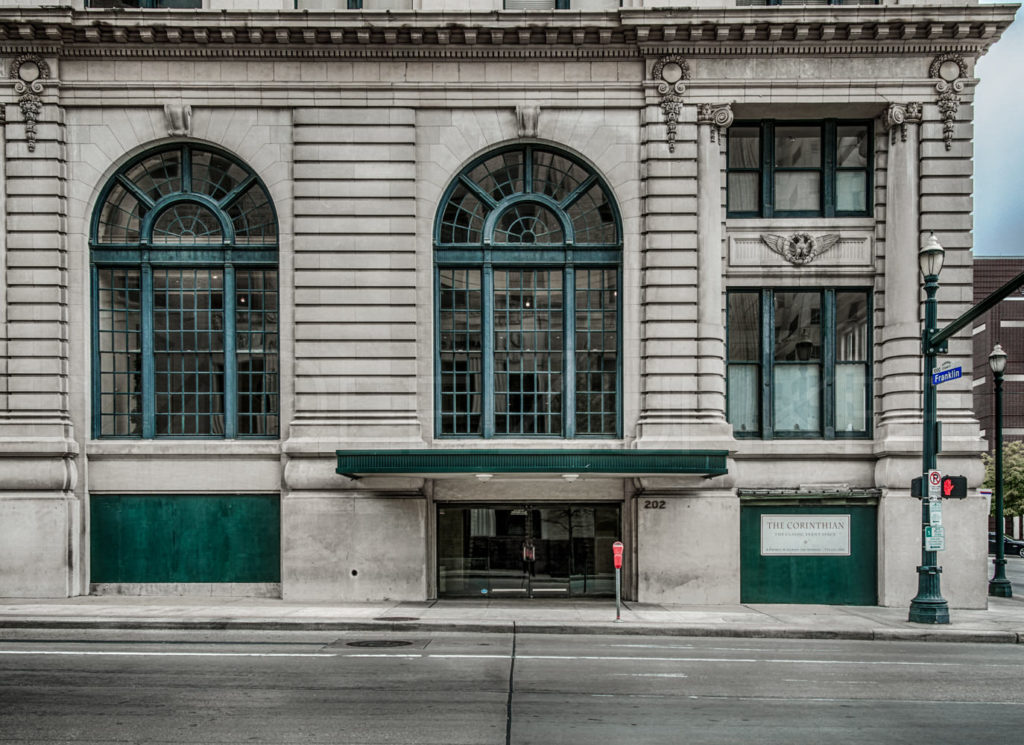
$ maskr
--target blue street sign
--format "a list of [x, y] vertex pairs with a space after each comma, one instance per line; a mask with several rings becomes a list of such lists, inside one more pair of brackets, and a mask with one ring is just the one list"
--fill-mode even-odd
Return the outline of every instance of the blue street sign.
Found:
[[962, 367], [959, 366], [954, 368], [949, 368], [939, 371], [933, 371], [931, 380], [933, 385], [937, 385], [946, 382], [957, 379], [962, 377]]

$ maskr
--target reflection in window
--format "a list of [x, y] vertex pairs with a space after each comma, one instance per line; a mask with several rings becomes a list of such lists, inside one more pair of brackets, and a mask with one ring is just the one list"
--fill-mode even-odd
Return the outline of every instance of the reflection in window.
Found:
[[[98, 217], [91, 244], [94, 268], [94, 343], [98, 351], [94, 373], [94, 432], [96, 437], [276, 437], [279, 427], [279, 319], [277, 274], [276, 221], [267, 192], [247, 168], [222, 153], [180, 145], [136, 158], [113, 177], [96, 209]], [[259, 208], [245, 212], [261, 216], [249, 224], [231, 217], [247, 199]]]
[[457, 176], [439, 210], [435, 259], [437, 266], [437, 430], [439, 435], [487, 437], [609, 437], [619, 432], [619, 266], [621, 262], [619, 222], [607, 187], [580, 161], [546, 148], [529, 146], [509, 149], [483, 157]]
[[867, 436], [870, 429], [870, 294], [864, 290], [805, 291], [737, 290], [728, 293], [727, 390], [727, 416], [737, 436], [786, 437], [822, 437]]
[[727, 204], [729, 217], [832, 216], [869, 215], [871, 207], [872, 143], [873, 124], [832, 120], [801, 123], [788, 123], [766, 120], [756, 123], [738, 123], [729, 128], [727, 164]]

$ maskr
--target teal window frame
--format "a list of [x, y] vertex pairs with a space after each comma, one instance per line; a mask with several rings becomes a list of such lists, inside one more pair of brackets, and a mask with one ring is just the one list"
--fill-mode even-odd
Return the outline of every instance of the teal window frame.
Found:
[[[834, 119], [812, 120], [782, 120], [765, 119], [736, 121], [732, 128], [753, 127], [759, 129], [759, 166], [745, 168], [733, 167], [727, 158], [727, 184], [729, 175], [743, 173], [756, 173], [758, 177], [759, 196], [757, 210], [734, 210], [727, 207], [727, 218], [847, 217], [868, 217], [873, 211], [874, 163], [874, 123], [869, 120], [848, 120]], [[819, 127], [821, 147], [821, 163], [816, 167], [779, 167], [775, 165], [775, 129], [784, 126]], [[786, 172], [815, 172], [819, 174], [819, 207], [813, 210], [781, 210], [775, 208], [775, 175]], [[865, 127], [867, 134], [866, 166], [862, 168], [837, 167], [837, 131], [839, 127]], [[837, 174], [843, 172], [863, 172], [865, 176], [865, 205], [863, 210], [841, 210], [837, 208]], [[727, 149], [732, 146], [733, 139], [727, 136]]]
[[[93, 210], [90, 232], [92, 406], [91, 421], [94, 439], [277, 439], [280, 428], [280, 321], [278, 255], [278, 218], [268, 190], [252, 169], [228, 153], [215, 147], [176, 143], [146, 151], [128, 161], [108, 180]], [[222, 433], [157, 434], [157, 395], [172, 395], [157, 388], [155, 331], [156, 297], [160, 289], [155, 286], [154, 275], [166, 271], [198, 274], [216, 272], [224, 277], [218, 287], [209, 287], [211, 300], [206, 316], [219, 315], [222, 329], [193, 327], [168, 330], [168, 334], [180, 331], [182, 339], [219, 330], [220, 352], [223, 356], [222, 390], [202, 395], [221, 395], [223, 411], [188, 411], [183, 417], [223, 417]], [[139, 398], [137, 413], [114, 411], [112, 417], [127, 413], [130, 432], [104, 433], [103, 397], [120, 395], [103, 388], [105, 377], [116, 371], [102, 367], [101, 314], [112, 310], [101, 306], [101, 272], [137, 272], [139, 329], [136, 333], [139, 369], [130, 371], [139, 382], [133, 395]], [[252, 429], [253, 414], [239, 411], [239, 389], [260, 375], [244, 369], [237, 355], [258, 342], [263, 362], [274, 359], [278, 369], [262, 378], [276, 383], [273, 391], [260, 394], [274, 405], [267, 413], [273, 424], [265, 433], [253, 434], [239, 430]], [[185, 216], [193, 209], [215, 219], [219, 241], [174, 242], [163, 239], [153, 242], [154, 229], [163, 217], [180, 209]], [[238, 180], [233, 186], [193, 177], [193, 156], [199, 152], [211, 157], [208, 179], [213, 177], [212, 157], [233, 167]], [[180, 164], [180, 173], [163, 181], [154, 178], [145, 165], [157, 156], [173, 156], [168, 162]], [[127, 219], [128, 228], [122, 226], [117, 239], [103, 239], [104, 214], [109, 202], [118, 206], [109, 209], [114, 218]], [[273, 277], [273, 290], [256, 289], [238, 277], [262, 272]], [[246, 231], [248, 216], [263, 213], [244, 209], [252, 198], [269, 217]], [[149, 189], [161, 195], [155, 199], [128, 176], [136, 166], [143, 169]], [[247, 320], [259, 320], [263, 328], [237, 327], [238, 313], [248, 313]], [[243, 229], [239, 231], [230, 211], [236, 211]], [[271, 329], [267, 328], [269, 312], [277, 314]], [[185, 298], [199, 298], [186, 289], [180, 293]], [[131, 211], [119, 207], [123, 203], [135, 204]], [[265, 352], [272, 341], [274, 354]], [[219, 295], [219, 305], [214, 305], [214, 296]], [[242, 395], [253, 396], [251, 388]]]
[[[473, 160], [449, 183], [436, 214], [434, 230], [434, 429], [436, 438], [490, 439], [494, 438], [609, 439], [622, 437], [622, 240], [621, 217], [611, 190], [591, 166], [561, 150], [547, 146], [528, 144], [501, 147]], [[495, 271], [555, 270], [562, 273], [561, 424], [559, 433], [500, 433], [496, 426]], [[615, 274], [615, 334], [614, 430], [597, 434], [581, 434], [577, 429], [577, 390], [576, 327], [576, 277], [579, 270], [613, 270]], [[443, 432], [443, 405], [441, 305], [442, 301], [441, 274], [446, 270], [479, 271], [480, 313], [480, 378], [479, 432]], [[531, 244], [495, 242], [494, 237], [501, 229], [500, 219], [519, 209], [540, 211], [556, 221], [560, 240]], [[561, 197], [534, 191], [534, 158], [537, 152], [565, 160], [582, 173], [578, 184]], [[578, 230], [572, 215], [573, 208], [598, 191], [611, 217], [600, 224], [613, 233], [610, 239], [577, 243], [576, 234], [593, 237], [592, 229]], [[512, 182], [496, 183], [490, 192], [471, 177], [473, 171], [496, 157], [522, 152], [523, 171], [512, 180], [522, 183], [517, 189]], [[476, 201], [480, 210], [471, 216], [451, 217], [450, 208], [458, 189]], [[468, 220], [477, 227], [461, 228], [452, 226], [459, 219]]]
[[[726, 397], [727, 403], [732, 395], [729, 371], [742, 366], [756, 369], [758, 429], [744, 431], [734, 429], [734, 436], [739, 439], [870, 439], [873, 435], [873, 334], [872, 330], [873, 296], [871, 289], [863, 287], [805, 288], [734, 288], [727, 291]], [[819, 406], [821, 424], [817, 431], [780, 430], [775, 426], [774, 385], [776, 367], [787, 363], [775, 360], [775, 295], [779, 293], [806, 293], [819, 295], [821, 340], [820, 357], [821, 380]], [[836, 367], [851, 363], [837, 360], [837, 293], [862, 293], [866, 300], [866, 360], [855, 362], [865, 368], [864, 398], [865, 406], [865, 429], [854, 431], [839, 430], [836, 426]], [[729, 355], [732, 324], [729, 297], [742, 294], [756, 296], [758, 309], [757, 334], [759, 348], [755, 359], [732, 360]]]

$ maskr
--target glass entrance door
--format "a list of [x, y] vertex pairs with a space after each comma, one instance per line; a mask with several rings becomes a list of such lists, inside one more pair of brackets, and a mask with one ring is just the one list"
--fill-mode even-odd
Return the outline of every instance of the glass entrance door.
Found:
[[447, 505], [438, 505], [438, 590], [441, 597], [614, 597], [614, 571], [611, 546], [621, 535], [620, 507], [616, 505], [517, 504], [513, 505]]

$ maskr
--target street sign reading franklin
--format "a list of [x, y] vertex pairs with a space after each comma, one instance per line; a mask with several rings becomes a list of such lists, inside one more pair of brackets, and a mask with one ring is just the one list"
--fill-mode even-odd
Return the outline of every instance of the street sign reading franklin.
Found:
[[936, 385], [963, 377], [962, 376], [962, 366], [952, 367], [932, 372], [932, 384]]

